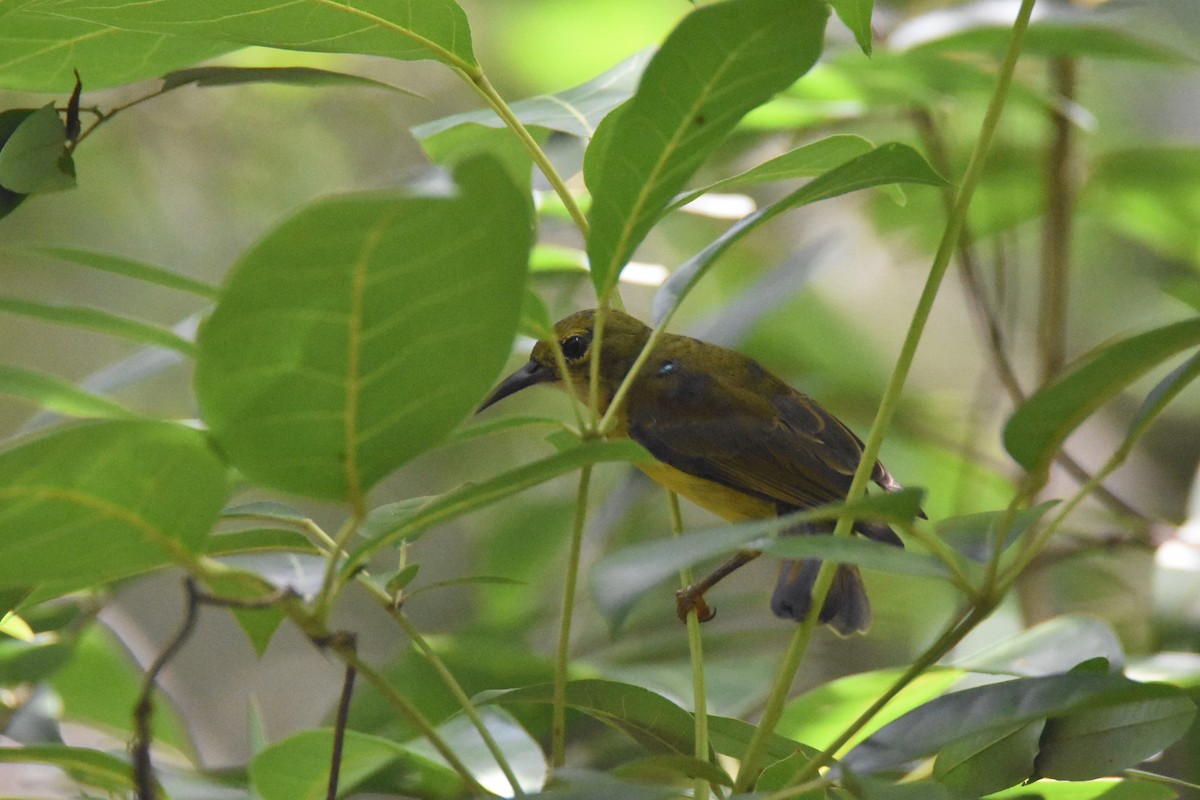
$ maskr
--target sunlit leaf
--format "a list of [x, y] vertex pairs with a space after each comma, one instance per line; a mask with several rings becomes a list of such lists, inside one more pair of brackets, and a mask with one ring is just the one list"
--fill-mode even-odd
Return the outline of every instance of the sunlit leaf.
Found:
[[1186, 349], [1200, 345], [1200, 318], [1193, 318], [1134, 336], [1101, 348], [1055, 383], [1039, 391], [1022, 404], [1010, 418], [1004, 429], [1004, 444], [1011, 456], [1027, 470], [1039, 469], [1045, 465], [1072, 431], [1106, 401], [1115, 396], [1134, 380], [1163, 361]]
[[606, 119], [607, 137], [596, 136], [585, 163], [585, 176], [593, 199], [588, 249], [596, 291], [605, 296], [616, 283], [619, 273], [661, 213], [707, 156], [726, 138], [743, 115], [795, 81], [814, 64], [821, 51], [827, 8], [814, 0], [739, 0], [698, 8], [682, 20], [648, 64], [634, 97]]
[[[826, 683], [803, 694], [786, 705], [776, 729], [779, 733], [816, 748], [828, 747], [862, 713], [898, 680], [903, 669], [886, 669], [852, 675]], [[883, 726], [949, 690], [965, 673], [961, 669], [939, 668], [926, 672], [911, 682], [848, 743], [852, 746]]]
[[202, 550], [227, 493], [225, 470], [200, 432], [164, 422], [102, 421], [63, 429], [0, 453], [0, 585], [22, 585], [34, 581], [77, 580], [104, 581], [170, 562], [188, 563]]
[[47, 12], [39, 3], [27, 2], [3, 15], [3, 46], [0, 50], [0, 86], [26, 92], [63, 93], [69, 91], [75, 79], [73, 70], [77, 69], [90, 90], [132, 83], [155, 77], [175, 68], [199, 62], [238, 48], [238, 44], [214, 40], [172, 36], [118, 28], [78, 19], [69, 19]]
[[123, 0], [30, 0], [20, 9], [24, 14], [86, 21], [124, 30], [171, 35], [187, 40], [206, 39], [295, 50], [373, 55], [405, 60], [437, 59], [457, 67], [470, 68], [475, 66], [467, 17], [453, 0], [361, 0], [352, 4], [307, 0], [271, 5], [254, 0], [222, 0], [218, 3], [198, 4], [184, 0], [129, 4]]
[[987, 800], [1026, 800], [1033, 795], [1046, 800], [1178, 800], [1179, 796], [1171, 786], [1143, 780], [1108, 778], [1089, 781], [1057, 781], [1044, 779], [1025, 785], [1016, 786], [987, 796]]
[[[438, 442], [476, 406], [507, 358], [518, 320], [531, 235], [528, 203], [500, 166], [487, 158], [466, 162], [456, 174], [459, 189], [453, 198], [378, 194], [350, 196], [319, 202], [283, 224], [247, 253], [231, 275], [216, 310], [200, 332], [196, 383], [202, 416], [233, 463], [254, 480], [288, 491], [331, 499], [358, 498], [387, 473]], [[462, 234], [448, 238], [444, 231], [458, 229]]]

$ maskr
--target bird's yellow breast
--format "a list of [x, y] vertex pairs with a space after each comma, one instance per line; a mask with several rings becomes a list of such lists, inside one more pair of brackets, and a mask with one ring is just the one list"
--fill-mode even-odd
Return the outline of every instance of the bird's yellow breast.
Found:
[[768, 501], [742, 493], [712, 481], [691, 475], [659, 461], [638, 464], [641, 470], [657, 483], [709, 511], [729, 521], [768, 518], [776, 515], [775, 505]]

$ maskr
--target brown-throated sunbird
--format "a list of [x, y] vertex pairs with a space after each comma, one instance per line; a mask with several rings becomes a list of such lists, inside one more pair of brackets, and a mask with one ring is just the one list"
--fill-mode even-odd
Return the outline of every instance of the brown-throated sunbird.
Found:
[[[636, 376], [619, 410], [610, 437], [631, 437], [658, 460], [638, 465], [654, 481], [729, 521], [765, 518], [844, 500], [862, 453], [863, 443], [832, 414], [743, 354], [681, 335], [664, 334]], [[553, 326], [569, 375], [561, 375], [550, 342], [535, 344], [529, 362], [500, 383], [479, 410], [527, 387], [544, 383], [571, 390], [584, 404], [588, 403], [595, 309], [574, 313]], [[605, 312], [598, 375], [598, 413], [605, 413], [617, 389], [649, 339], [651, 328], [616, 309]], [[865, 630], [871, 621], [871, 610], [859, 571], [854, 565], [840, 564], [818, 619], [844, 635]], [[783, 560], [770, 604], [778, 617], [802, 620], [808, 611], [819, 560]], [[758, 556], [760, 551], [740, 551], [708, 577], [677, 593], [677, 610], [682, 620], [693, 607], [703, 621], [713, 616], [702, 595], [726, 575]], [[856, 520], [853, 530], [876, 540], [902, 547], [897, 535], [885, 524]], [[878, 461], [870, 478], [887, 491], [902, 488]], [[829, 532], [830, 524], [796, 526], [789, 534]]]

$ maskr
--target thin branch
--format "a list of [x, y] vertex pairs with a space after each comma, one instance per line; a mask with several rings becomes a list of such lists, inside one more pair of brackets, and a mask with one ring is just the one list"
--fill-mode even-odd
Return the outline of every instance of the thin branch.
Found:
[[[355, 667], [351, 664], [346, 664], [343, 685], [337, 709], [332, 747], [326, 800], [337, 800], [339, 777], [350, 706], [352, 697], [356, 673]], [[350, 647], [357, 647], [352, 636]]]

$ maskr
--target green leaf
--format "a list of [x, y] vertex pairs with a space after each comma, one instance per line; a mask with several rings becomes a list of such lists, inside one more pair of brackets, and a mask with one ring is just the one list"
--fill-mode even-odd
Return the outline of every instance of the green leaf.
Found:
[[1051, 719], [1091, 709], [1158, 707], [1161, 700], [1172, 701], [1160, 705], [1181, 711], [1187, 706], [1195, 707], [1182, 691], [1164, 684], [1137, 683], [1118, 674], [1072, 673], [999, 682], [938, 697], [881, 729], [849, 753], [842, 762], [858, 773], [870, 773], [922, 757], [967, 737], [1042, 719]]
[[172, 90], [192, 83], [199, 87], [220, 87], [259, 83], [271, 83], [289, 86], [310, 87], [351, 87], [383, 89], [414, 97], [421, 97], [415, 93], [397, 86], [363, 76], [310, 67], [295, 66], [283, 67], [245, 67], [214, 65], [173, 71], [162, 76], [164, 90]]
[[[449, 768], [388, 739], [351, 730], [346, 730], [340, 770], [339, 793], [350, 794], [366, 780], [386, 769], [393, 774], [394, 780], [403, 785], [407, 795], [424, 798], [455, 798], [463, 795], [463, 780]], [[263, 800], [322, 800], [326, 795], [332, 746], [332, 730], [304, 730], [267, 747], [255, 756], [249, 768], [252, 784]]]
[[375, 55], [404, 60], [436, 59], [461, 69], [476, 68], [467, 18], [454, 0], [360, 0], [352, 4], [322, 0], [302, 0], [271, 5], [255, 0], [224, 0], [202, 4], [181, 0], [131, 4], [122, 0], [31, 0], [21, 11], [87, 21], [119, 29], [172, 35], [186, 39], [209, 39], [293, 50]]
[[220, 290], [210, 284], [175, 273], [163, 268], [112, 254], [66, 246], [33, 244], [24, 246], [15, 252], [31, 252], [101, 271], [159, 286], [196, 295], [208, 299], [216, 299]]
[[653, 304], [653, 318], [658, 321], [669, 315], [706, 271], [732, 244], [757, 227], [787, 210], [861, 189], [893, 183], [911, 183], [940, 186], [946, 183], [918, 152], [905, 145], [890, 142], [880, 146], [829, 171], [778, 201], [741, 220], [676, 270], [656, 294]]
[[0, 142], [0, 186], [14, 193], [29, 194], [73, 188], [76, 184], [74, 164], [66, 149], [66, 130], [52, 102], [24, 117], [4, 142]]
[[[62, 700], [64, 719], [107, 731], [121, 741], [132, 737], [133, 710], [141, 691], [142, 669], [113, 633], [101, 625], [90, 625], [75, 641], [70, 658], [62, 668], [50, 678], [49, 684]], [[155, 747], [168, 746], [185, 755], [192, 755], [192, 748], [184, 725], [169, 698], [159, 695], [151, 722]]]
[[[1024, 54], [1031, 56], [1127, 60], [1176, 65], [1194, 64], [1196, 60], [1166, 45], [1145, 39], [1121, 28], [1090, 24], [1078, 18], [1073, 21], [1034, 21], [1027, 29], [1023, 44]], [[979, 23], [981, 18], [976, 9], [964, 6], [949, 11], [939, 10], [926, 16], [939, 16], [938, 24], [930, 24], [933, 20], [917, 17], [895, 32], [892, 38], [894, 47], [931, 52], [962, 51], [980, 51], [1002, 54], [1011, 36], [1011, 25]], [[918, 41], [923, 31], [932, 32], [935, 37]]]
[[[681, 755], [694, 755], [694, 722], [691, 714], [663, 696], [643, 687], [609, 680], [583, 679], [566, 683], [566, 702], [568, 706], [624, 732], [651, 752]], [[550, 703], [553, 699], [553, 684], [540, 684], [507, 691], [483, 693], [476, 702], [503, 705], [517, 703]]]
[[[517, 781], [526, 793], [536, 793], [544, 784], [547, 774], [547, 762], [540, 746], [508, 712], [498, 708], [489, 708], [481, 711], [484, 725], [500, 750], [506, 755]], [[498, 768], [495, 757], [487, 747], [474, 723], [459, 713], [438, 727], [438, 732], [451, 750], [456, 753], [473, 777], [486, 789], [500, 796], [512, 796], [512, 786]], [[407, 746], [411, 751], [440, 762], [441, 757], [426, 739], [412, 741]], [[393, 789], [407, 793], [402, 785]]]
[[140, 343], [159, 346], [189, 357], [195, 356], [195, 347], [192, 343], [173, 333], [157, 326], [126, 318], [88, 307], [52, 305], [10, 297], [0, 297], [0, 312], [24, 316], [58, 324], [90, 330]]
[[1200, 376], [1200, 352], [1197, 352], [1165, 377], [1153, 388], [1139, 408], [1131, 424], [1127, 439], [1131, 443], [1138, 438], [1145, 429], [1178, 394]]
[[1171, 786], [1142, 780], [1125, 780], [1109, 778], [1090, 781], [1067, 781], [1039, 780], [1026, 785], [1016, 786], [987, 796], [987, 800], [1027, 800], [1033, 796], [1044, 800], [1177, 800], [1179, 796]]
[[769, 538], [801, 522], [836, 519], [843, 511], [868, 518], [874, 516], [912, 520], [923, 494], [915, 489], [902, 492], [871, 495], [847, 504], [834, 504], [775, 518], [717, 526], [675, 537], [640, 542], [612, 553], [600, 560], [590, 571], [589, 582], [596, 604], [612, 626], [619, 626], [633, 606], [644, 594], [667, 580], [676, 578], [680, 570], [749, 547], [753, 549], [777, 548], [786, 553], [803, 552], [807, 555], [827, 555], [848, 563], [871, 563], [908, 574], [945, 574], [943, 568], [932, 558], [885, 545], [889, 553], [883, 553], [869, 546], [876, 543], [829, 536], [784, 537], [777, 540]]
[[1196, 715], [1196, 705], [1185, 696], [1153, 698], [1109, 707], [1085, 709], [1061, 719], [1050, 719], [1042, 736], [1034, 775], [1065, 780], [1086, 780], [1120, 773], [1173, 744], [1188, 730]]
[[874, 0], [828, 0], [839, 18], [853, 33], [857, 43], [865, 55], [872, 55], [872, 37], [871, 22]]
[[[999, 525], [1003, 524], [1006, 512], [1002, 510], [963, 515], [939, 520], [937, 524], [937, 535], [967, 558], [984, 563], [989, 559]], [[1047, 501], [1038, 505], [1017, 511], [1004, 538], [1002, 549], [1007, 548], [1045, 515], [1059, 501]]]
[[[740, 759], [745, 753], [757, 730], [756, 726], [739, 719], [710, 714], [708, 718], [710, 740], [713, 748], [717, 753]], [[818, 751], [789, 737], [774, 732], [767, 740], [764, 751], [765, 757], [770, 760], [780, 760], [795, 756], [800, 756], [806, 759], [816, 756]]]
[[696, 190], [690, 191], [673, 201], [670, 208], [678, 208], [709, 192], [721, 192], [783, 180], [816, 177], [870, 151], [873, 147], [870, 141], [857, 135], [837, 134], [796, 148], [743, 172]]
[[684, 17], [646, 67], [635, 96], [606, 120], [607, 136], [594, 139], [585, 164], [585, 177], [593, 199], [588, 249], [594, 284], [602, 298], [615, 286], [621, 269], [674, 196], [705, 159], [727, 137], [742, 116], [794, 82], [814, 64], [821, 51], [828, 8], [815, 0], [734, 0], [697, 9]]
[[[467, 123], [421, 140], [421, 144], [431, 161], [446, 169], [453, 170], [464, 161], [483, 155], [494, 157], [505, 167], [514, 183], [527, 193], [532, 190], [532, 156], [520, 140], [507, 129]], [[539, 145], [544, 145], [546, 137], [542, 131], [533, 130], [531, 134]]]
[[19, 683], [39, 682], [48, 678], [64, 664], [71, 654], [72, 646], [53, 634], [39, 634], [31, 641], [22, 641], [6, 637], [0, 638], [0, 685], [9, 686]]
[[862, 537], [837, 537], [830, 535], [803, 535], [776, 538], [764, 543], [762, 552], [783, 558], [818, 558], [898, 574], [925, 577], [945, 577], [949, 574], [946, 566], [935, 558]]
[[712, 784], [732, 787], [733, 779], [718, 765], [686, 755], [658, 755], [640, 758], [618, 765], [612, 772], [617, 777], [647, 783], [667, 784], [684, 780], [700, 778]]
[[1002, 673], [1029, 677], [1061, 673], [1074, 667], [1084, 660], [1100, 658], [1117, 669], [1124, 663], [1125, 657], [1118, 636], [1109, 624], [1098, 617], [1079, 615], [1064, 615], [1053, 618], [992, 645], [964, 659], [956, 660], [956, 666], [973, 671]]
[[1098, 158], [1080, 198], [1081, 211], [1098, 215], [1112, 229], [1145, 244], [1167, 257], [1184, 259], [1194, 266], [1200, 265], [1200, 148], [1177, 145], [1139, 147], [1108, 152]]
[[[587, 82], [557, 93], [526, 98], [510, 104], [511, 110], [524, 125], [544, 128], [590, 139], [601, 120], [616, 107], [631, 96], [654, 51], [646, 50], [632, 56]], [[491, 110], [479, 110], [451, 115], [414, 127], [411, 132], [421, 142], [463, 124], [475, 124], [498, 128], [504, 127], [503, 121]]]
[[550, 479], [590, 464], [606, 461], [636, 461], [650, 457], [641, 447], [629, 441], [589, 441], [536, 462], [518, 468], [482, 483], [464, 485], [430, 500], [410, 515], [405, 508], [393, 525], [374, 527], [364, 543], [352, 551], [347, 561], [347, 567], [352, 569], [373, 551], [402, 539], [411, 541], [431, 527], [542, 483]]
[[105, 792], [116, 794], [125, 794], [133, 790], [131, 766], [127, 761], [99, 750], [50, 744], [0, 748], [0, 763], [33, 763], [51, 765], [65, 770], [77, 781]]
[[1102, 348], [1092, 354], [1081, 364], [1055, 383], [1040, 390], [1022, 404], [1010, 418], [1004, 429], [1004, 444], [1009, 453], [1025, 469], [1032, 471], [1045, 467], [1071, 432], [1098, 408], [1147, 371], [1179, 352], [1200, 345], [1200, 318], [1193, 318], [1137, 335]]
[[258, 528], [219, 533], [209, 539], [206, 554], [216, 557], [254, 553], [293, 552], [316, 554], [321, 552], [302, 534], [295, 531], [273, 528]]
[[208, 59], [239, 47], [233, 43], [136, 31], [46, 13], [41, 4], [30, 1], [3, 16], [3, 46], [0, 50], [0, 85], [13, 90], [46, 93], [66, 93], [75, 82], [74, 69], [78, 70], [88, 90], [128, 84], [155, 77], [176, 68]]
[[35, 581], [109, 580], [171, 562], [187, 564], [202, 550], [227, 493], [225, 470], [201, 433], [178, 425], [144, 421], [103, 421], [72, 426], [0, 453], [0, 585], [26, 585]]
[[1044, 724], [1040, 719], [978, 733], [953, 742], [939, 752], [933, 768], [933, 777], [939, 782], [968, 796], [976, 797], [1019, 784], [1033, 774], [1034, 760], [1038, 753], [1038, 743]]
[[200, 332], [196, 383], [202, 416], [232, 462], [248, 476], [268, 486], [310, 496], [358, 502], [381, 477], [438, 442], [476, 406], [509, 355], [524, 292], [525, 268], [532, 239], [528, 201], [494, 160], [478, 159], [463, 164], [456, 174], [459, 189], [454, 197], [358, 195], [321, 201], [284, 223], [248, 252], [233, 271], [216, 310]]
[[[903, 669], [884, 669], [840, 678], [810, 690], [786, 705], [776, 729], [781, 734], [815, 748], [823, 749], [831, 745], [850, 724], [895, 683], [902, 673]], [[849, 742], [852, 746], [883, 726], [925, 703], [943, 694], [962, 678], [964, 671], [956, 668], [936, 668], [924, 673], [910, 683]]]
[[45, 409], [68, 416], [80, 417], [121, 418], [135, 417], [136, 414], [113, 400], [78, 388], [74, 385], [57, 377], [13, 366], [0, 364], [0, 392], [26, 399]]

